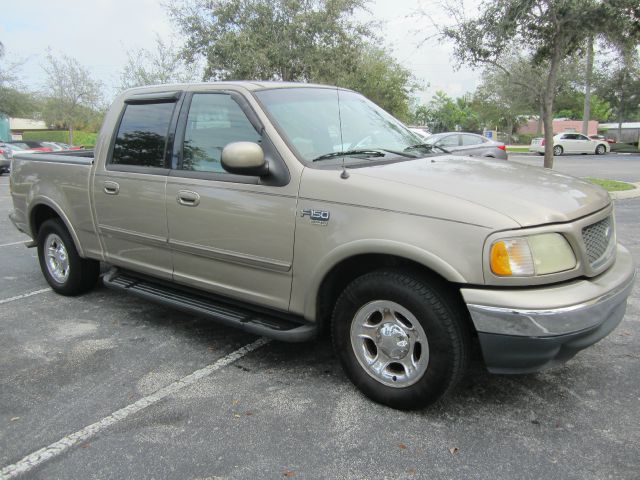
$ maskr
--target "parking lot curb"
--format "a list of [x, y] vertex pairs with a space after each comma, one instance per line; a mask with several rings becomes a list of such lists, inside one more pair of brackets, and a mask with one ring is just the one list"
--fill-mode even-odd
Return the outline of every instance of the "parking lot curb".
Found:
[[609, 192], [612, 199], [628, 199], [633, 198], [640, 197], [640, 182], [632, 183], [634, 182], [628, 182], [635, 186], [636, 188], [632, 190], [619, 191]]

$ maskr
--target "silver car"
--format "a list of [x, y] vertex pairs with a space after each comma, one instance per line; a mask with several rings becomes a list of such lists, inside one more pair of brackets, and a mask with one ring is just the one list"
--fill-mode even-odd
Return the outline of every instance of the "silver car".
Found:
[[483, 136], [471, 133], [459, 132], [445, 132], [432, 135], [425, 140], [425, 142], [449, 151], [464, 155], [493, 158], [507, 160], [508, 156], [505, 143], [497, 142]]

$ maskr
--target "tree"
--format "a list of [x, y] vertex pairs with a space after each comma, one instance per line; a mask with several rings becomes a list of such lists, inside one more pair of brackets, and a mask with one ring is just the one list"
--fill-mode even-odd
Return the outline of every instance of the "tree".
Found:
[[479, 122], [469, 97], [461, 97], [455, 100], [450, 97], [443, 91], [437, 91], [434, 96], [426, 106], [417, 107], [416, 112], [420, 111], [420, 114], [422, 118], [420, 123], [428, 125], [430, 129], [433, 133], [461, 130], [474, 132], [479, 130]]
[[415, 90], [416, 85], [413, 81], [411, 72], [397, 63], [389, 53], [379, 47], [367, 46], [356, 60], [355, 64], [339, 73], [334, 78], [320, 79], [314, 80], [324, 83], [331, 83], [357, 91], [365, 96], [401, 120], [407, 122], [411, 119], [411, 115], [409, 106], [411, 93]]
[[530, 51], [534, 65], [544, 66], [545, 87], [543, 91], [542, 105], [545, 143], [544, 167], [553, 168], [553, 109], [559, 69], [564, 59], [580, 50], [589, 35], [605, 31], [625, 32], [637, 35], [637, 0], [611, 0], [607, 2], [596, 0], [494, 0], [482, 5], [478, 17], [468, 20], [455, 2], [449, 5], [453, 18], [460, 19], [455, 25], [442, 29], [442, 35], [455, 43], [455, 56], [462, 62], [472, 66], [493, 65], [509, 73], [499, 62], [502, 55], [514, 44], [522, 46]]
[[64, 55], [59, 58], [54, 57], [52, 51], [48, 50], [45, 64], [43, 68], [46, 74], [46, 89], [47, 93], [44, 105], [43, 115], [47, 123], [63, 126], [69, 130], [69, 142], [73, 144], [73, 131], [76, 126], [90, 122], [102, 99], [102, 83], [93, 79], [88, 69], [84, 67], [74, 58]]
[[187, 63], [201, 57], [205, 62], [204, 80], [225, 80], [276, 80], [323, 83], [348, 87], [363, 94], [391, 113], [403, 120], [410, 119], [409, 97], [415, 86], [409, 71], [397, 63], [385, 49], [376, 45], [376, 39], [368, 25], [355, 21], [355, 12], [364, 8], [369, 0], [175, 0], [169, 7], [170, 15], [186, 38], [183, 56]]
[[596, 89], [597, 93], [610, 103], [615, 113], [615, 117], [619, 125], [619, 137], [622, 122], [632, 120], [640, 120], [640, 56], [636, 49], [629, 48], [624, 50], [614, 60], [603, 66], [602, 71], [595, 76]]
[[544, 84], [541, 80], [540, 72], [541, 68], [532, 64], [530, 58], [514, 52], [510, 52], [502, 56], [499, 62], [502, 68], [490, 65], [483, 71], [481, 83], [476, 90], [474, 100], [481, 122], [486, 125], [496, 126], [507, 133], [508, 141], [525, 116], [539, 113], [541, 109], [542, 92]]
[[178, 47], [171, 43], [167, 43], [156, 35], [155, 46], [155, 51], [143, 49], [128, 53], [128, 60], [120, 75], [120, 88], [124, 90], [138, 86], [173, 83], [185, 83], [194, 81], [200, 76], [197, 72], [198, 68], [196, 63], [186, 63], [182, 58]]
[[217, 80], [232, 79], [281, 80], [288, 81], [310, 81], [317, 78], [328, 78], [357, 59], [362, 39], [372, 37], [368, 27], [356, 23], [353, 18], [354, 11], [360, 9], [366, 4], [366, 0], [175, 0], [169, 7], [170, 15], [186, 37], [186, 43], [183, 51], [186, 60], [190, 61], [199, 56], [206, 60], [204, 78]]
[[15, 61], [5, 64], [4, 60], [5, 56], [5, 51], [4, 46], [0, 41], [0, 113], [13, 117], [32, 116], [38, 109], [38, 103], [37, 99], [33, 93], [27, 91], [20, 81], [19, 76], [19, 70], [23, 62], [19, 61]]

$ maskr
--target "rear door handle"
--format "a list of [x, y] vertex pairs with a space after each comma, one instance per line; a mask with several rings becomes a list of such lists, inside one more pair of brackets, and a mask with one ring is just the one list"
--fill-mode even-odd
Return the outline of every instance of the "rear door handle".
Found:
[[111, 181], [105, 181], [103, 185], [104, 187], [104, 191], [106, 194], [113, 195], [117, 195], [119, 192], [119, 184], [115, 182]]
[[179, 204], [186, 206], [194, 207], [200, 204], [200, 195], [196, 192], [185, 190], [180, 190], [177, 195], [177, 199]]

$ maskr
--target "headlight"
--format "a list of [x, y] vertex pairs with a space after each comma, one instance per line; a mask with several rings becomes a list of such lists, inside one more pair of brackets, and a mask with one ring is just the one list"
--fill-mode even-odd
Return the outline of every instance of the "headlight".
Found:
[[576, 257], [566, 239], [558, 233], [550, 233], [497, 240], [492, 244], [490, 255], [490, 263], [492, 272], [499, 276], [529, 276], [550, 274], [572, 269], [576, 266]]

